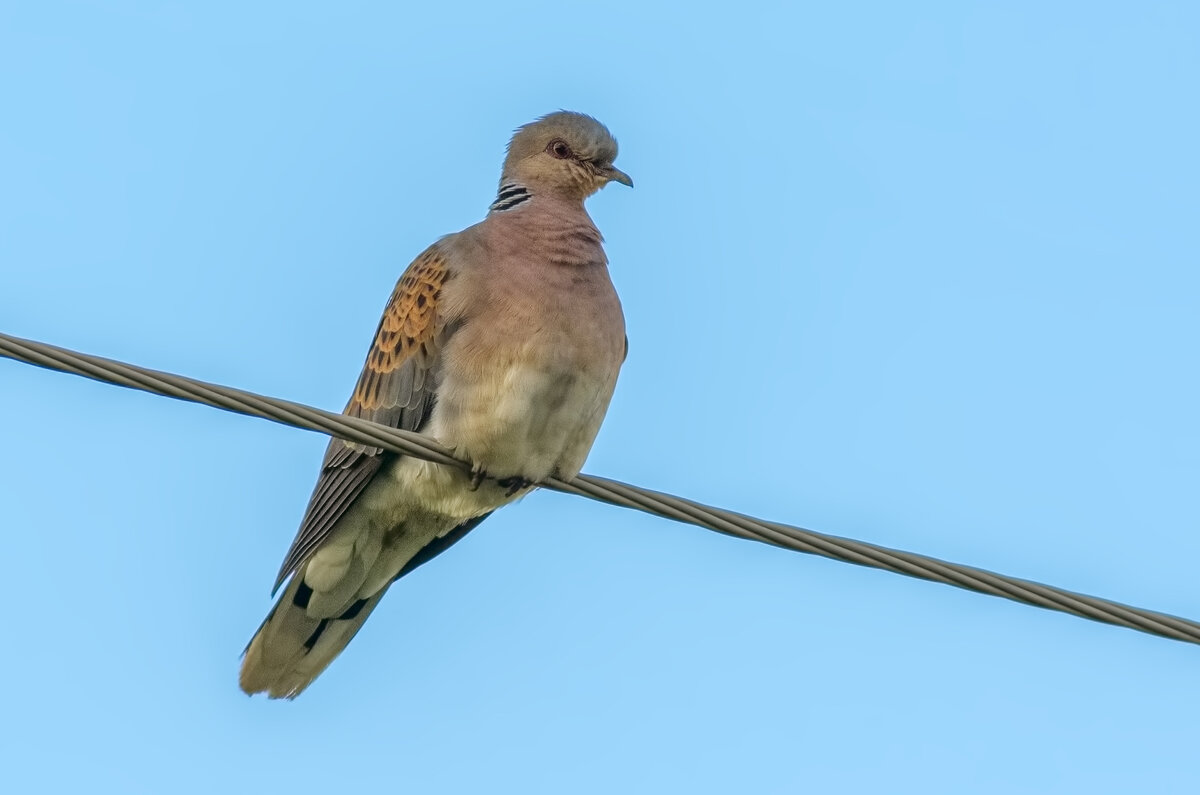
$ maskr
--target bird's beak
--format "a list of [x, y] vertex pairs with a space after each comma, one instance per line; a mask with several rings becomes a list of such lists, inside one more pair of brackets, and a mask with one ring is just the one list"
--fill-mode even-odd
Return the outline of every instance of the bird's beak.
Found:
[[632, 188], [634, 183], [631, 177], [617, 168], [610, 166], [603, 172], [608, 181], [615, 181]]

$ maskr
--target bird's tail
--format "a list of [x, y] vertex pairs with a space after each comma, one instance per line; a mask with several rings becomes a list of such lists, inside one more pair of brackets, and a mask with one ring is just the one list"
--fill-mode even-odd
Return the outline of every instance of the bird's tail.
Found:
[[386, 587], [369, 597], [357, 599], [336, 616], [327, 618], [310, 617], [306, 609], [313, 590], [303, 583], [303, 571], [294, 576], [246, 648], [240, 674], [240, 686], [248, 694], [266, 692], [270, 698], [294, 698], [304, 691], [345, 647], [359, 630], [386, 591]]

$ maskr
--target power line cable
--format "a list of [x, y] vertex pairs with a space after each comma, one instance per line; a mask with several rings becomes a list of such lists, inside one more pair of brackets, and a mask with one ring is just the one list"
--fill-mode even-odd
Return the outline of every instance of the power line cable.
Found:
[[[734, 536], [797, 551], [923, 579], [1176, 640], [1200, 644], [1200, 624], [1195, 621], [934, 558], [759, 519], [609, 479], [582, 474], [569, 482], [553, 478], [539, 485], [546, 488], [638, 510]], [[0, 333], [0, 355], [33, 365], [289, 425], [467, 470], [471, 465], [454, 457], [448, 450], [426, 436], [276, 398], [154, 370]]]

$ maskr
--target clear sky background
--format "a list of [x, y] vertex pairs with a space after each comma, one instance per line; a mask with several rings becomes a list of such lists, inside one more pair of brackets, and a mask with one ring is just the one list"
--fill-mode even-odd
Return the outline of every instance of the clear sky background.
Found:
[[[612, 127], [636, 190], [611, 187], [590, 201], [626, 311], [632, 349], [588, 470], [763, 516], [1200, 618], [1200, 374], [1200, 7], [1193, 3], [969, 2], [659, 5], [652, 3], [63, 3], [0, 5], [0, 330], [330, 408], [344, 405], [388, 292], [407, 263], [434, 238], [479, 220], [493, 195], [504, 145], [513, 127], [558, 107], [591, 112]], [[314, 482], [325, 437], [0, 360], [0, 538], [3, 542], [0, 761], [6, 792], [193, 793], [336, 792], [560, 793], [1019, 792], [1200, 792], [1200, 648], [922, 582], [783, 551], [563, 495], [537, 494], [495, 516], [455, 549], [395, 587], [347, 652], [295, 703], [248, 699], [235, 687], [239, 653], [270, 605], [268, 591]]]

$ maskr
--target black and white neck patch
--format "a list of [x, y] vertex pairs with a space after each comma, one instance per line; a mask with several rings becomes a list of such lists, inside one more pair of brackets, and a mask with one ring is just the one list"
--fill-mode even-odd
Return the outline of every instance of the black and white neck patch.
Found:
[[496, 200], [490, 205], [490, 212], [501, 212], [513, 209], [530, 200], [532, 196], [526, 187], [518, 183], [504, 183], [500, 187]]

